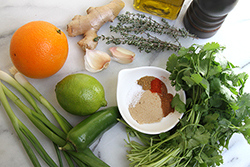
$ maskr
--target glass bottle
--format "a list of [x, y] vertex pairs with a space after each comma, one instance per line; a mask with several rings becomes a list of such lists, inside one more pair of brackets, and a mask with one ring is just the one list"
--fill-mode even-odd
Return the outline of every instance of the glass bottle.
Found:
[[133, 5], [136, 10], [147, 13], [162, 17], [171, 20], [175, 20], [177, 17], [182, 7], [184, 0], [134, 0], [134, 1]]
[[238, 1], [239, 0], [193, 0], [189, 7], [188, 8], [183, 20], [185, 28], [191, 33], [197, 35], [197, 37], [202, 38], [208, 38], [216, 34], [216, 33], [220, 28], [225, 19], [230, 11], [235, 7]]

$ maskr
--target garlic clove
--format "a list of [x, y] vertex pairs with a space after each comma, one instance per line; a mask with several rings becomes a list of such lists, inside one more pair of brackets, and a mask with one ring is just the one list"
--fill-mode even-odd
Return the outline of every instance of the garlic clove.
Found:
[[86, 49], [86, 53], [84, 57], [85, 65], [85, 69], [90, 72], [94, 72], [93, 73], [101, 71], [109, 66], [111, 59], [111, 58], [107, 53], [97, 50], [92, 50]]
[[111, 47], [110, 49], [109, 47], [110, 53], [111, 51], [113, 58], [114, 56], [114, 60], [118, 62], [123, 64], [127, 64], [133, 62], [133, 61], [135, 57], [135, 53], [131, 51], [121, 47]]

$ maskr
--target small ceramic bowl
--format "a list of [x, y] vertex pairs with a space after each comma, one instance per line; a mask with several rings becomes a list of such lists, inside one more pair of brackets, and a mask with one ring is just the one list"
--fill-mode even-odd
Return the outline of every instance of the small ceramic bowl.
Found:
[[137, 82], [141, 77], [148, 76], [153, 76], [159, 79], [163, 82], [164, 82], [168, 90], [168, 92], [174, 95], [177, 93], [180, 95], [180, 99], [185, 103], [186, 103], [186, 98], [185, 94], [183, 90], [176, 92], [174, 87], [171, 86], [171, 83], [169, 79], [170, 73], [164, 69], [156, 67], [150, 66], [143, 66], [145, 67], [141, 67], [129, 69], [124, 69], [120, 71], [118, 75], [117, 92], [117, 104], [122, 117], [130, 126], [136, 130], [146, 134], [157, 134], [168, 131], [174, 127], [179, 121], [183, 114], [179, 113], [180, 112], [175, 111], [171, 113], [165, 117], [164, 116], [160, 122], [159, 122], [147, 124], [140, 124], [135, 120], [132, 117], [129, 111], [129, 106], [133, 97], [135, 93], [139, 90]]

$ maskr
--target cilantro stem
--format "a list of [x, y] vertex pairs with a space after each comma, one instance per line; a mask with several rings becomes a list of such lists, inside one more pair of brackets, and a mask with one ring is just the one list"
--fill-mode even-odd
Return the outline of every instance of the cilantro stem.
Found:
[[[180, 55], [172, 54], [167, 61], [167, 70], [172, 73], [170, 75], [171, 84], [177, 91], [183, 89], [186, 94], [186, 107], [184, 115], [176, 127], [167, 132], [158, 135], [148, 136], [147, 142], [142, 143], [151, 143], [142, 145], [133, 141], [128, 140], [127, 145], [131, 147], [131, 151], [129, 151], [128, 156], [132, 166], [155, 166], [159, 165], [164, 166], [176, 166], [180, 167], [187, 166], [219, 166], [223, 161], [221, 154], [223, 148], [227, 148], [230, 139], [233, 134], [240, 132], [245, 136], [246, 140], [250, 143], [250, 94], [243, 93], [243, 89], [248, 76], [246, 73], [236, 74], [233, 72], [234, 65], [223, 58], [216, 59], [216, 56], [221, 56], [217, 52], [222, 51], [225, 47], [220, 46], [218, 43], [213, 42], [202, 45], [195, 44], [187, 48], [182, 47], [178, 53]], [[164, 150], [166, 154], [173, 154], [178, 148], [180, 149], [173, 160], [162, 154]], [[129, 134], [135, 134], [138, 132], [129, 129]], [[156, 142], [155, 138], [161, 140]], [[143, 134], [138, 135], [143, 137]]]

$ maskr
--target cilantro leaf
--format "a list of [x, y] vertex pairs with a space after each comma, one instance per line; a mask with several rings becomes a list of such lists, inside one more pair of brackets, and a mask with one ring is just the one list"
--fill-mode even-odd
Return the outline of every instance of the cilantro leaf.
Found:
[[218, 166], [224, 161], [221, 152], [221, 148], [228, 148], [229, 141], [234, 133], [242, 133], [250, 145], [250, 94], [244, 93], [244, 87], [249, 75], [245, 73], [234, 74], [234, 69], [238, 67], [227, 61], [225, 57], [220, 53], [226, 48], [215, 42], [211, 42], [204, 45], [200, 45], [194, 44], [188, 48], [182, 47], [177, 54], [173, 54], [168, 58], [166, 70], [171, 73], [169, 78], [172, 86], [174, 86], [177, 91], [181, 89], [185, 91], [186, 99], [186, 105], [180, 99], [179, 94], [176, 94], [172, 100], [171, 105], [179, 112], [184, 114], [179, 123], [168, 132], [157, 135], [142, 135], [134, 130], [136, 137], [140, 140], [143, 145], [129, 141], [132, 151], [130, 151], [130, 159], [133, 159], [133, 165], [149, 165], [154, 166], [157, 164], [160, 166]]
[[205, 52], [206, 51], [212, 51], [210, 50], [214, 51], [219, 50], [217, 49], [224, 48], [222, 49], [226, 48], [219, 45], [221, 44], [214, 42], [210, 43], [206, 43], [203, 48]]
[[174, 109], [180, 113], [184, 113], [186, 111], [185, 104], [180, 98], [178, 92], [173, 98], [171, 102], [171, 106], [174, 108], [176, 108]]
[[172, 73], [176, 66], [178, 58], [176, 54], [172, 54], [169, 58], [167, 62], [167, 71], [171, 72]]

